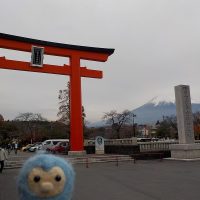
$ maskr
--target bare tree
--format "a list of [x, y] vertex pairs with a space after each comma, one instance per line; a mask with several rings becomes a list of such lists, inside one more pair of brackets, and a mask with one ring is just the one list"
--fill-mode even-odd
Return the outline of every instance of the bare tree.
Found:
[[156, 136], [160, 138], [173, 138], [173, 139], [178, 137], [177, 123], [176, 116], [163, 116], [163, 120], [161, 122], [157, 122]]
[[[70, 125], [70, 82], [67, 83], [67, 88], [63, 90], [59, 90], [59, 96], [58, 94], [59, 104], [59, 110], [57, 114], [57, 115], [59, 118], [58, 122], [59, 121], [67, 125]], [[82, 107], [82, 114], [83, 124], [85, 127], [85, 120], [86, 116], [85, 111], [83, 105]]]
[[18, 115], [15, 119], [15, 121], [33, 121], [31, 122], [36, 121], [47, 121], [45, 118], [44, 119], [40, 113], [34, 113], [28, 112], [26, 113], [22, 113]]
[[172, 115], [173, 116], [163, 116], [163, 119], [167, 121], [170, 126], [178, 133], [177, 123], [177, 119], [176, 116]]
[[112, 129], [116, 132], [118, 140], [120, 137], [120, 131], [122, 127], [126, 124], [129, 124], [131, 119], [132, 114], [129, 110], [125, 110], [121, 113], [119, 113], [115, 110], [111, 110], [110, 112], [106, 112], [103, 117], [104, 120], [106, 120], [106, 123], [111, 125]]
[[193, 119], [194, 129], [195, 139], [200, 139], [200, 112], [195, 112], [193, 115]]
[[195, 112], [193, 115], [193, 119], [194, 125], [200, 125], [200, 112]]
[[57, 114], [57, 115], [59, 118], [58, 122], [59, 121], [67, 125], [71, 124], [70, 123], [70, 82], [67, 83], [67, 88], [63, 90], [59, 90], [59, 96], [58, 94], [59, 104], [59, 110]]
[[48, 121], [45, 118], [44, 119], [40, 113], [32, 113], [28, 112], [26, 113], [22, 113], [17, 116], [14, 120], [15, 121], [22, 121], [24, 126], [20, 127], [21, 131], [25, 133], [29, 133], [31, 138], [31, 142], [34, 142], [35, 138], [35, 133], [38, 122], [44, 121]]

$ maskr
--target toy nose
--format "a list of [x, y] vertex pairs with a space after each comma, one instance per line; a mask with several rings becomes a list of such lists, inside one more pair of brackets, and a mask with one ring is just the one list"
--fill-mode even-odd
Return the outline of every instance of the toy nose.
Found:
[[52, 190], [53, 188], [53, 184], [50, 182], [44, 182], [41, 184], [41, 188], [42, 192], [45, 192], [46, 193]]

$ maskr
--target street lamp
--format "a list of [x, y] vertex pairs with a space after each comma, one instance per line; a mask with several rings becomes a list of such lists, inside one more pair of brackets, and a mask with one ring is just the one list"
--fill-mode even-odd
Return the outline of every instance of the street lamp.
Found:
[[135, 128], [134, 119], [136, 116], [133, 112], [132, 118], [133, 116], [133, 135], [135, 138]]

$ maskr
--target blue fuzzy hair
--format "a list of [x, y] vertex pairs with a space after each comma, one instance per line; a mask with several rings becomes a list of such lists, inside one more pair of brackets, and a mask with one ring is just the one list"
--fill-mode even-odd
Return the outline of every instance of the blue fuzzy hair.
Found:
[[[72, 167], [68, 162], [61, 158], [51, 155], [45, 154], [42, 154], [32, 157], [25, 162], [20, 172], [18, 179], [18, 189], [20, 197], [20, 200], [70, 200], [72, 195], [74, 182], [75, 175], [74, 171]], [[47, 171], [51, 169], [51, 168], [56, 166], [60, 167], [63, 171], [67, 179], [64, 189], [61, 193], [53, 197], [47, 198], [41, 198], [37, 196], [32, 192], [30, 191], [27, 180], [28, 180], [28, 175], [32, 169], [36, 167], [40, 167], [44, 170]]]

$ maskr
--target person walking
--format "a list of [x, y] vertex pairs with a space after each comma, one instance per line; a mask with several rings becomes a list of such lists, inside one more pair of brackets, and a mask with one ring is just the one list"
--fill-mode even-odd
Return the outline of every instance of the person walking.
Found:
[[10, 143], [8, 143], [7, 148], [8, 154], [9, 156], [12, 149], [12, 147]]
[[2, 173], [4, 166], [4, 161], [8, 159], [6, 151], [2, 148], [0, 146], [0, 166], [1, 164], [0, 169], [0, 173]]
[[15, 149], [15, 153], [17, 156], [18, 144], [18, 143], [16, 142], [14, 147]]

